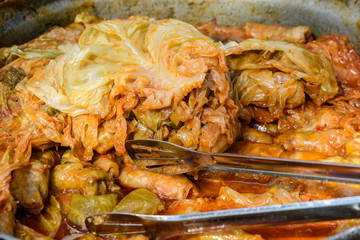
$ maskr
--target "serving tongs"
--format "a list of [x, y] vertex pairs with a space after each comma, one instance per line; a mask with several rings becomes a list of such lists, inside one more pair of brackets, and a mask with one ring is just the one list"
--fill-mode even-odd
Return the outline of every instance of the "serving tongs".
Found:
[[[99, 214], [87, 217], [85, 223], [88, 230], [102, 236], [110, 236], [115, 233], [128, 234], [144, 234], [156, 240], [160, 240], [183, 235], [238, 229], [247, 230], [283, 224], [291, 224], [360, 218], [360, 196], [343, 198], [258, 207], [243, 208], [181, 215], [144, 215], [128, 213], [111, 213]], [[269, 175], [351, 183], [360, 183], [360, 167], [356, 165], [318, 162], [231, 154], [208, 153], [191, 150], [167, 142], [156, 140], [133, 140], [126, 142], [125, 146], [129, 155], [140, 168], [158, 172], [176, 174], [205, 169]]]
[[192, 150], [165, 141], [148, 139], [142, 139], [138, 140], [130, 140], [125, 143], [126, 150], [137, 166], [141, 168], [162, 173], [173, 174], [178, 174], [185, 173], [197, 170], [212, 170], [236, 172], [257, 174], [275, 176], [307, 179], [348, 183], [360, 183], [360, 165], [348, 164], [331, 163], [316, 161], [298, 160], [279, 158], [254, 156], [224, 153], [211, 153]]
[[85, 222], [87, 229], [91, 232], [101, 236], [108, 237], [115, 233], [128, 234], [144, 234], [155, 240], [161, 240], [178, 236], [185, 235], [239, 229], [246, 230], [285, 224], [305, 223], [346, 219], [360, 218], [360, 196], [344, 198], [295, 203], [289, 204], [244, 208], [179, 215], [146, 215], [127, 213], [110, 213], [93, 215], [86, 218]]

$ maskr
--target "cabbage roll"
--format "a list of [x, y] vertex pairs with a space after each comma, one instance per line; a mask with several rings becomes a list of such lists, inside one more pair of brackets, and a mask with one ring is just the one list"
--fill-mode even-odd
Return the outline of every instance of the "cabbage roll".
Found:
[[90, 215], [101, 213], [111, 212], [117, 204], [118, 195], [114, 193], [110, 194], [100, 195], [87, 197], [80, 194], [72, 194], [70, 200], [64, 202], [63, 211], [66, 215], [67, 219], [72, 223], [80, 227], [85, 227], [85, 218]]
[[228, 187], [221, 187], [216, 201], [229, 201], [233, 202], [235, 207], [256, 207], [268, 205], [283, 204], [287, 204], [297, 202], [301, 202], [302, 200], [300, 196], [300, 189], [287, 189], [283, 187], [279, 187], [282, 185], [275, 182], [267, 192], [260, 194], [254, 194], [240, 193]]
[[235, 41], [240, 42], [250, 38], [265, 40], [282, 41], [298, 44], [305, 44], [313, 39], [310, 28], [306, 26], [287, 27], [279, 25], [268, 25], [253, 23], [246, 23], [244, 29], [240, 27], [229, 27], [221, 25], [217, 25], [216, 18], [209, 23], [204, 25], [199, 26], [197, 29], [204, 34], [212, 38], [217, 41], [227, 42], [230, 41]]
[[121, 171], [119, 178], [118, 178], [121, 185], [132, 188], [145, 188], [149, 190], [154, 192], [160, 196], [172, 199], [183, 199], [189, 197], [199, 195], [195, 185], [189, 179], [182, 175], [169, 175], [157, 173], [145, 170], [135, 169], [128, 167], [124, 167]]
[[318, 53], [323, 54], [328, 58], [329, 58], [334, 68], [337, 79], [343, 86], [345, 88], [350, 86], [351, 88], [360, 89], [360, 85], [359, 81], [360, 75], [360, 58], [358, 54], [355, 50], [353, 45], [349, 41], [348, 36], [332, 34], [323, 36], [307, 44], [306, 48]]
[[230, 43], [224, 46], [230, 69], [235, 70], [234, 84], [236, 101], [240, 109], [240, 117], [245, 120], [250, 121], [253, 117], [259, 122], [271, 122], [282, 116], [284, 109], [292, 109], [300, 106], [305, 103], [305, 92], [318, 106], [335, 97], [339, 90], [332, 66], [328, 59], [324, 55], [314, 53], [306, 49], [293, 44], [279, 41], [268, 41], [253, 39], [248, 39], [238, 44]]
[[97, 168], [91, 164], [84, 163], [78, 162], [80, 163], [68, 163], [57, 165], [52, 172], [51, 185], [57, 190], [74, 190], [87, 196], [92, 196], [100, 194], [104, 194], [108, 192], [108, 187], [114, 186], [113, 180], [111, 175], [105, 171]]
[[312, 37], [310, 28], [306, 26], [287, 27], [279, 25], [280, 24], [274, 25], [268, 25], [252, 23], [246, 23], [245, 29], [246, 33], [249, 38], [253, 38], [265, 40], [282, 41], [299, 44], [304, 44], [312, 40]]
[[202, 197], [193, 199], [183, 199], [175, 201], [169, 206], [165, 213], [170, 215], [179, 214], [188, 214], [209, 211], [238, 208], [255, 207], [270, 205], [294, 203], [303, 201], [307, 199], [304, 195], [308, 193], [303, 192], [301, 187], [299, 187], [300, 184], [296, 182], [292, 183], [287, 181], [282, 182], [282, 179], [276, 180], [274, 179], [269, 181], [262, 191], [253, 191], [256, 193], [253, 193], [249, 190], [240, 186], [239, 189], [243, 192], [239, 192], [227, 186], [226, 185], [226, 176], [223, 183], [222, 181], [223, 186], [220, 186], [219, 190], [216, 196], [206, 198]]
[[354, 136], [351, 133], [343, 129], [327, 129], [329, 130], [317, 131], [305, 131], [307, 130], [289, 131], [280, 135], [274, 139], [274, 142], [280, 144], [288, 151], [300, 150], [301, 151], [307, 151], [321, 153], [331, 156], [342, 154], [344, 145]]
[[98, 129], [98, 135], [97, 139], [98, 145], [94, 148], [96, 152], [100, 153], [101, 154], [105, 154], [114, 147], [114, 133], [116, 132], [111, 129], [108, 129], [104, 126], [106, 126], [106, 122], [105, 124], [103, 123]]
[[[63, 155], [61, 159], [61, 163], [53, 168], [51, 175], [51, 183], [52, 187], [56, 190], [69, 191], [75, 191], [83, 194], [87, 196], [92, 196], [100, 194], [104, 194], [110, 191], [114, 191], [116, 192], [121, 188], [115, 184], [113, 176], [111, 174], [110, 168], [109, 171], [99, 168], [92, 164], [87, 162], [83, 162], [79, 159], [72, 154], [74, 153], [70, 150], [67, 150]], [[101, 166], [105, 168], [107, 166]]]
[[109, 173], [115, 178], [117, 178], [118, 177], [120, 172], [118, 163], [116, 162], [114, 154], [109, 154], [105, 155], [101, 155], [95, 156], [93, 160], [93, 164], [99, 168]]
[[242, 141], [247, 141], [259, 143], [263, 143], [270, 144], [273, 142], [272, 137], [268, 134], [264, 132], [258, 130], [254, 128], [246, 127], [248, 128], [245, 128], [241, 138]]
[[341, 126], [345, 126], [346, 121], [343, 120], [347, 119], [351, 119], [355, 115], [353, 113], [349, 114], [339, 110], [337, 106], [331, 105], [325, 105], [317, 106], [311, 100], [307, 100], [304, 107], [293, 109], [285, 109], [283, 117], [279, 118], [277, 134], [284, 133], [291, 130], [302, 129], [310, 130], [317, 131], [315, 130], [335, 129]]
[[50, 150], [43, 153], [41, 152], [34, 152], [31, 157], [30, 162], [30, 166], [25, 167], [14, 171], [12, 175], [12, 180], [10, 184], [11, 193], [17, 202], [24, 208], [29, 212], [33, 214], [38, 215], [44, 207], [44, 204], [47, 199], [48, 195], [49, 182], [50, 178], [50, 169], [59, 159], [59, 154], [54, 151]]
[[140, 188], [133, 191], [126, 195], [116, 206], [113, 210], [113, 212], [124, 212], [142, 214], [154, 215], [163, 210], [164, 210], [165, 207], [155, 193], [152, 192], [146, 189], [144, 189]]
[[[62, 222], [62, 216], [60, 210], [60, 204], [54, 196], [50, 196], [46, 206], [40, 214], [35, 216], [34, 215], [28, 216], [30, 215], [24, 215], [20, 217], [20, 221], [25, 225], [38, 233], [51, 238], [55, 237], [59, 229]], [[27, 229], [22, 229], [25, 230]]]
[[216, 41], [220, 41], [224, 42], [231, 41], [235, 41], [240, 42], [248, 38], [246, 34], [245, 30], [239, 27], [231, 27], [220, 25], [218, 25], [216, 19], [212, 19], [210, 23], [197, 27], [198, 30], [205, 35], [210, 37]]
[[50, 29], [39, 37], [21, 45], [15, 45], [11, 47], [4, 48], [0, 48], [0, 67], [13, 61], [18, 58], [28, 59], [35, 58], [55, 58], [63, 53], [57, 48], [60, 44], [65, 44], [75, 42], [79, 37], [84, 28], [81, 24], [72, 24], [67, 27], [54, 27]]

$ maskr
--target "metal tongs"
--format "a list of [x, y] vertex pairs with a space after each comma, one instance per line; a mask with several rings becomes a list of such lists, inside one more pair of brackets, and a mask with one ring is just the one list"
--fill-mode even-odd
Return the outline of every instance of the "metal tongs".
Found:
[[[325, 221], [360, 218], [360, 196], [287, 204], [216, 211], [182, 215], [143, 215], [127, 213], [112, 213], [100, 214], [87, 217], [85, 223], [89, 231], [101, 235], [109, 235], [113, 233], [136, 234], [145, 234], [156, 240], [160, 240], [182, 235], [201, 233], [220, 230], [243, 229], [258, 229], [262, 227], [276, 225]], [[200, 152], [181, 147], [171, 143], [157, 140], [132, 140], [126, 142], [125, 146], [129, 155], [139, 167], [158, 172], [176, 174], [205, 169], [269, 175], [351, 183], [360, 183], [360, 165], [329, 163], [264, 157]]]
[[184, 235], [239, 229], [245, 230], [254, 229], [282, 224], [304, 223], [347, 219], [360, 218], [360, 196], [335, 199], [304, 202], [289, 204], [244, 208], [179, 215], [146, 215], [127, 213], [113, 213], [99, 214], [87, 217], [85, 221], [86, 226], [89, 231], [98, 235], [111, 237], [111, 234], [117, 233], [128, 234], [144, 234], [155, 240], [160, 240], [174, 237]]
[[128, 153], [138, 167], [149, 170], [163, 173], [178, 174], [199, 170], [212, 170], [238, 172], [285, 177], [349, 183], [360, 183], [360, 165], [350, 164], [329, 163], [316, 161], [298, 160], [279, 158], [254, 156], [223, 153], [211, 153], [192, 150], [167, 142], [159, 140], [142, 139], [140, 140], [131, 140], [126, 142], [125, 146]]

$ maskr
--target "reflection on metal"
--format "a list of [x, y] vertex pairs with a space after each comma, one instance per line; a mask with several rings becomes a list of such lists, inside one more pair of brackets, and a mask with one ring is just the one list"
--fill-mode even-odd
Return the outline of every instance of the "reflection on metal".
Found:
[[253, 0], [207, 0], [191, 1], [169, 0], [139, 0], [135, 1], [113, 0], [98, 1], [94, 0], [60, 0], [56, 1], [34, 0], [30, 1], [19, 1], [15, 4], [8, 1], [0, 3], [0, 46], [7, 46], [22, 43], [30, 40], [37, 36], [50, 27], [56, 25], [65, 25], [72, 22], [77, 13], [84, 11], [106, 18], [125, 18], [131, 15], [146, 15], [161, 18], [176, 18], [197, 25], [207, 23], [213, 18], [217, 19], [218, 24], [238, 26], [243, 26], [245, 22], [253, 22], [269, 24], [280, 24], [288, 26], [305, 25], [309, 26], [316, 37], [330, 33], [344, 34], [350, 37], [350, 41], [355, 44], [357, 50], [360, 51], [360, 1], [351, 0], [347, 1], [333, 0], [262, 0], [260, 4]]

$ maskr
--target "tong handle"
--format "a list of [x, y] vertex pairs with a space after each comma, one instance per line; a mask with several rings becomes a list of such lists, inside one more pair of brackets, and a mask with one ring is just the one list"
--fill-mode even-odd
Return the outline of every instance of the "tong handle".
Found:
[[159, 240], [184, 235], [240, 228], [245, 230], [250, 228], [266, 226], [271, 226], [283, 224], [316, 222], [325, 221], [348, 219], [360, 218], [360, 196], [344, 198], [295, 203], [289, 204], [275, 205], [253, 208], [245, 208], [180, 215], [142, 215], [130, 213], [108, 213], [104, 215], [104, 221], [98, 221], [100, 224], [93, 224], [95, 219], [100, 215], [89, 216], [86, 220], [86, 225], [89, 231], [102, 235], [124, 230], [125, 228], [118, 226], [124, 224], [124, 219], [131, 220], [132, 224], [137, 226], [139, 231], [147, 234], [154, 239]]
[[204, 232], [204, 229], [210, 230], [214, 230], [234, 228], [239, 228], [246, 229], [250, 227], [271, 226], [286, 224], [294, 224], [338, 220], [358, 218], [360, 217], [360, 197], [356, 197], [352, 198], [347, 198], [295, 203], [291, 204], [264, 206], [265, 207], [237, 209], [215, 212], [211, 212], [211, 216], [207, 219], [206, 218], [194, 220], [186, 221], [183, 224], [186, 230], [186, 234], [192, 234]]

